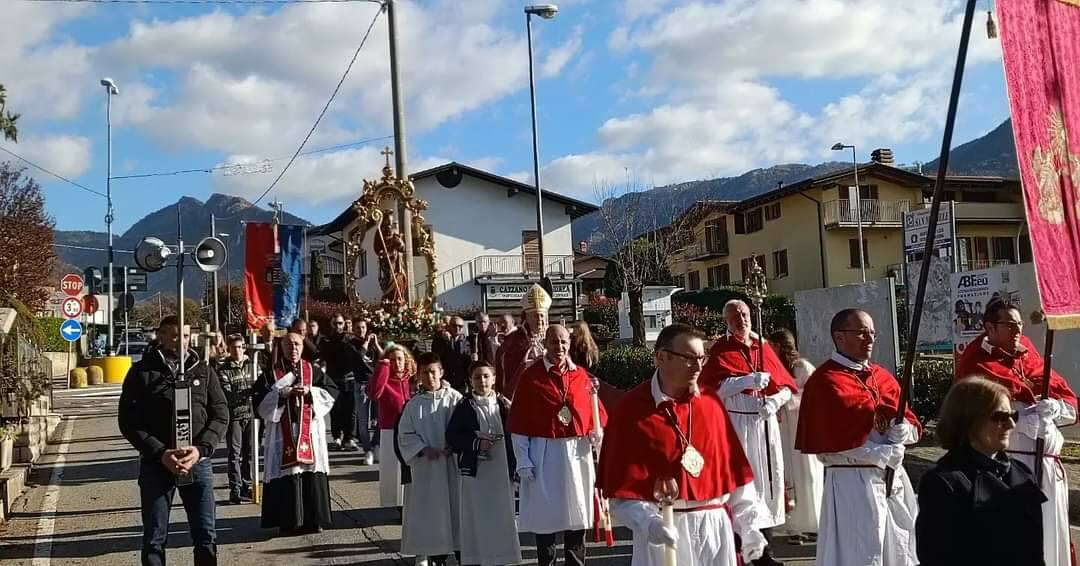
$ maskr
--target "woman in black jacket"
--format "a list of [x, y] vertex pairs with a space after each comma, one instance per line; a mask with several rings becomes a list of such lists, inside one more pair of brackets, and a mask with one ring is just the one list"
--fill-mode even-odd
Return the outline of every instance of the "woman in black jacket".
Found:
[[1023, 463], [1007, 456], [1009, 432], [1015, 427], [1017, 415], [1012, 408], [1008, 391], [1000, 385], [980, 377], [972, 377], [956, 382], [944, 400], [936, 434], [948, 452], [920, 480], [918, 497], [920, 509], [916, 524], [917, 550], [922, 566], [977, 564], [981, 566], [1043, 566], [1041, 504], [1047, 500], [1036, 484], [1031, 470]]

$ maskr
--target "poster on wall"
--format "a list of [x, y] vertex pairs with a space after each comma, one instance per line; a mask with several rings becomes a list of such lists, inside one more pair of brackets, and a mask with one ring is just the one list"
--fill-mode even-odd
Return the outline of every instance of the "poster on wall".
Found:
[[[915, 349], [920, 353], [950, 352], [954, 346], [953, 332], [952, 299], [952, 289], [950, 279], [952, 269], [951, 260], [932, 255], [927, 284], [925, 288], [924, 305], [921, 318], [918, 342]], [[906, 277], [907, 305], [913, 305], [921, 271], [922, 261], [917, 262], [909, 262], [906, 267]], [[909, 307], [907, 315], [910, 320], [911, 311]]]
[[961, 354], [966, 346], [982, 333], [982, 318], [986, 305], [997, 300], [1004, 300], [1019, 307], [1023, 313], [1028, 311], [1028, 305], [1022, 305], [1022, 282], [1018, 270], [1021, 266], [1014, 265], [952, 274], [951, 279], [953, 309], [951, 309], [955, 355]]

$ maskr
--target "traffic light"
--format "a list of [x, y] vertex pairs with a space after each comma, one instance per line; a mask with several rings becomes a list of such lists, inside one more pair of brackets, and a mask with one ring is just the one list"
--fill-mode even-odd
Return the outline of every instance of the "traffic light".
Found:
[[95, 267], [88, 267], [83, 272], [84, 285], [88, 294], [93, 295], [101, 294], [103, 290], [102, 282], [103, 278], [102, 269]]

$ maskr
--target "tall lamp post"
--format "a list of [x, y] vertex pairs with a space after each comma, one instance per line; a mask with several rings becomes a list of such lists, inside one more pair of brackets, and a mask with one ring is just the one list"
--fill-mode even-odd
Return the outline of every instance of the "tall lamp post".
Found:
[[[233, 321], [231, 307], [231, 278], [229, 268], [229, 256], [232, 254], [226, 254], [225, 263], [224, 265], [227, 291], [227, 303], [226, 307], [227, 311], [227, 327], [231, 328]], [[230, 233], [218, 232], [216, 237], [223, 238], [226, 243], [226, 249], [230, 248]], [[217, 293], [216, 288], [214, 293]]]
[[120, 93], [116, 84], [111, 78], [102, 78], [100, 84], [105, 87], [107, 102], [107, 180], [106, 186], [107, 210], [105, 219], [108, 233], [107, 266], [107, 273], [108, 289], [106, 294], [107, 298], [107, 319], [108, 323], [107, 348], [110, 357], [116, 354], [114, 342], [114, 304], [113, 295], [115, 287], [114, 282], [114, 257], [112, 224], [114, 217], [113, 205], [111, 198], [111, 153], [111, 97]]
[[855, 145], [849, 145], [838, 142], [831, 147], [832, 151], [840, 151], [850, 148], [852, 153], [855, 189], [854, 195], [858, 238], [859, 264], [861, 275], [861, 282], [866, 283], [865, 255], [863, 235], [863, 229], [861, 209], [861, 191], [858, 179], [858, 165]]
[[537, 237], [539, 261], [539, 277], [541, 284], [545, 286], [544, 251], [544, 236], [542, 198], [539, 169], [538, 134], [537, 123], [536, 102], [531, 17], [535, 15], [545, 19], [553, 19], [559, 10], [555, 4], [540, 4], [526, 6], [524, 10], [526, 16], [528, 45], [531, 107], [533, 159], [534, 171], [534, 183], [536, 194]]

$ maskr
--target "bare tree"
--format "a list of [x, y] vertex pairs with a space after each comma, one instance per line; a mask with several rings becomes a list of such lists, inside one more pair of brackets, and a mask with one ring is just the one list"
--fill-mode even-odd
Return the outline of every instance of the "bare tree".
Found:
[[618, 291], [626, 293], [629, 301], [629, 317], [633, 335], [633, 345], [645, 347], [645, 325], [643, 309], [643, 291], [646, 286], [670, 284], [671, 277], [666, 258], [686, 244], [691, 226], [686, 226], [674, 205], [664, 210], [657, 210], [654, 200], [646, 198], [645, 193], [649, 188], [629, 180], [622, 188], [612, 184], [601, 185], [596, 189], [597, 200], [603, 203], [600, 212], [600, 225], [595, 243], [614, 250], [608, 270], [609, 280]]

